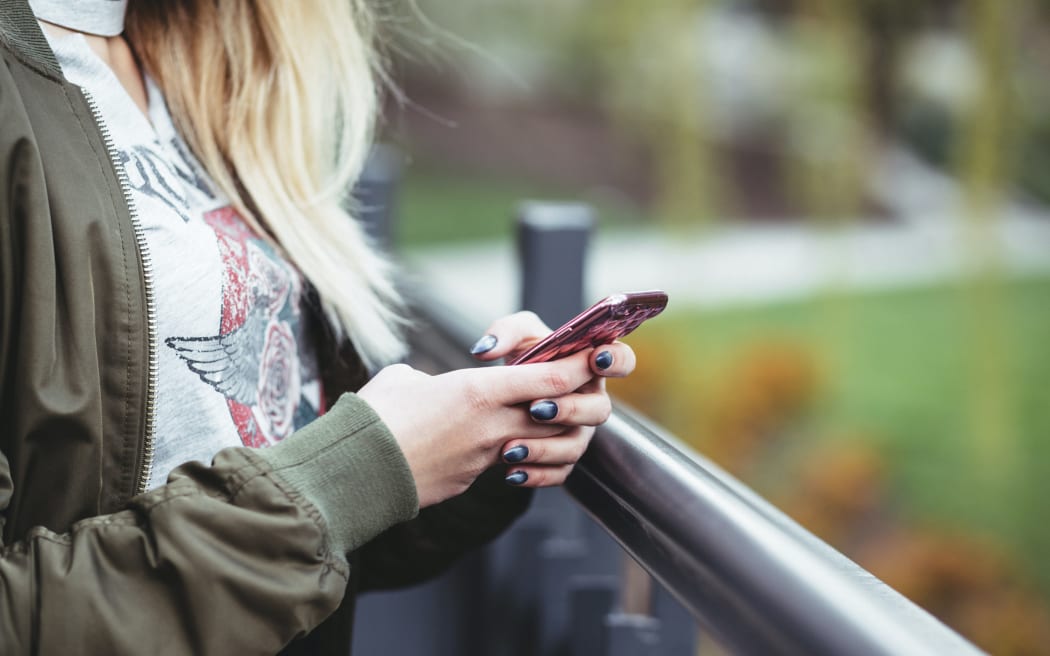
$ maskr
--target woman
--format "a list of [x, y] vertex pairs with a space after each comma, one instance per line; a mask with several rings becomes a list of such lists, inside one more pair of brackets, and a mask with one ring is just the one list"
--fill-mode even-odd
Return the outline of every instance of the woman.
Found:
[[[635, 356], [618, 343], [551, 363], [456, 371], [433, 378], [399, 364], [366, 374], [401, 355], [397, 298], [385, 266], [340, 207], [341, 193], [356, 177], [369, 142], [376, 103], [367, 11], [360, 2], [135, 1], [0, 0], [0, 405], [0, 496], [4, 547], [0, 555], [0, 653], [347, 654], [354, 593], [359, 589], [412, 582], [437, 572], [461, 552], [494, 536], [526, 507], [529, 487], [561, 484], [610, 410], [602, 378], [630, 373]], [[517, 353], [547, 331], [534, 317], [523, 313], [495, 322], [473, 352], [485, 361]]]

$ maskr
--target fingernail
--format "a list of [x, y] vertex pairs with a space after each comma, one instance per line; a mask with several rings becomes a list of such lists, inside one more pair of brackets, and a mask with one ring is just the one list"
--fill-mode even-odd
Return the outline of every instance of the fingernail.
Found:
[[528, 479], [528, 474], [523, 471], [516, 471], [505, 477], [506, 483], [517, 486], [525, 483]]
[[554, 419], [558, 412], [558, 405], [552, 401], [542, 401], [536, 403], [531, 406], [529, 411], [531, 416], [538, 421], [548, 421]]
[[608, 369], [613, 363], [613, 356], [611, 352], [607, 351], [603, 351], [597, 355], [595, 359], [595, 363], [598, 368], [602, 370]]
[[481, 338], [471, 347], [470, 352], [471, 355], [478, 355], [483, 354], [493, 349], [497, 343], [497, 339], [494, 335], [488, 334]]
[[515, 463], [522, 461], [528, 456], [529, 451], [528, 446], [520, 445], [510, 449], [503, 453], [503, 458], [506, 462]]

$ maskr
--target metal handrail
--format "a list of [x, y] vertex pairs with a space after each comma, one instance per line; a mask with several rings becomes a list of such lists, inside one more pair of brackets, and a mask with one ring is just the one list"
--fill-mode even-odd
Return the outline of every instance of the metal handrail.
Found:
[[[711, 462], [694, 453], [657, 426], [626, 408], [617, 407], [566, 484], [567, 491], [637, 562], [668, 589], [691, 613], [702, 627], [736, 654], [982, 654], [975, 646], [803, 528]], [[420, 323], [412, 338], [414, 353], [434, 372], [473, 364], [465, 351], [478, 332], [440, 300], [417, 290], [409, 292]]]

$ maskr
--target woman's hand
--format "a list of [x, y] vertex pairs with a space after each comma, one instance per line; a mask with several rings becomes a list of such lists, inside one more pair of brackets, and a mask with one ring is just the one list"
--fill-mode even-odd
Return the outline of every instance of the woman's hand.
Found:
[[[530, 404], [530, 413], [534, 421], [563, 426], [564, 431], [556, 436], [532, 439], [522, 437], [509, 441], [501, 450], [502, 460], [510, 465], [507, 478], [509, 483], [536, 487], [562, 484], [587, 447], [597, 425], [604, 423], [611, 411], [611, 402], [605, 390], [605, 377], [627, 377], [635, 368], [635, 355], [632, 349], [621, 341], [586, 351], [593, 378], [573, 393], [557, 398], [539, 398]], [[501, 358], [514, 359], [552, 331], [532, 312], [518, 312], [495, 321], [471, 351], [480, 360], [489, 361]]]
[[[415, 479], [421, 508], [463, 493], [481, 472], [499, 462], [514, 462], [507, 480], [512, 484], [537, 486], [561, 484], [585, 449], [596, 426], [606, 420], [611, 408], [602, 376], [628, 374], [633, 367], [634, 355], [626, 345], [614, 344], [546, 363], [458, 370], [433, 377], [401, 364], [385, 368], [358, 392], [388, 426], [401, 447]], [[550, 331], [533, 315], [520, 313], [494, 323], [489, 332], [497, 341], [481, 358], [493, 359], [521, 350]]]

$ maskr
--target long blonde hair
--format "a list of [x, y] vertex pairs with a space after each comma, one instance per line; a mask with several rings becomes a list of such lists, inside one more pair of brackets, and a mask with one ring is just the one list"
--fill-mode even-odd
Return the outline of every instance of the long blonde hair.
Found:
[[367, 366], [374, 367], [403, 355], [399, 297], [392, 283], [390, 264], [368, 242], [363, 230], [344, 207], [346, 193], [359, 174], [372, 142], [381, 72], [372, 45], [372, 20], [363, 0], [298, 0], [294, 2], [241, 0], [139, 0], [128, 4], [127, 36], [146, 70], [158, 81], [180, 133], [223, 193], [258, 233], [274, 242], [318, 290], [330, 321], [349, 334]]

